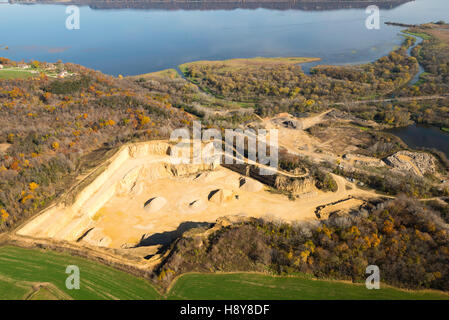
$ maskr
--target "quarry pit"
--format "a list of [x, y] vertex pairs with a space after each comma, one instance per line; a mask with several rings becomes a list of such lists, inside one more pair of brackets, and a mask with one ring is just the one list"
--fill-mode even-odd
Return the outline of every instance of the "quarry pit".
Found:
[[323, 192], [317, 189], [310, 182], [305, 184], [296, 200], [292, 201], [284, 194], [250, 177], [215, 163], [185, 164], [174, 164], [171, 160], [170, 151], [173, 145], [166, 141], [153, 141], [125, 145], [109, 160], [103, 171], [77, 194], [71, 204], [61, 202], [47, 209], [20, 228], [16, 233], [23, 236], [61, 240], [102, 247], [115, 248], [133, 248], [146, 245], [151, 237], [176, 230], [183, 224], [213, 223], [219, 218], [225, 216], [272, 217], [290, 221], [316, 220], [315, 208], [346, 198], [361, 190], [346, 188], [348, 182], [342, 177], [334, 176], [338, 186], [338, 192]]

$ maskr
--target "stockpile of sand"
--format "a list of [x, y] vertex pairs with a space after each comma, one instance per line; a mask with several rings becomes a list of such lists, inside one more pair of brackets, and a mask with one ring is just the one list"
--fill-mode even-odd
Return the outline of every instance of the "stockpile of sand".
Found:
[[112, 241], [113, 240], [109, 237], [104, 235], [102, 228], [93, 228], [87, 232], [84, 237], [82, 237], [81, 241], [85, 242], [91, 245], [98, 246], [108, 247]]
[[139, 196], [143, 192], [144, 188], [144, 182], [140, 181], [142, 182], [136, 182], [131, 189], [130, 193], [129, 191], [130, 196], [135, 197], [135, 196]]
[[240, 181], [240, 189], [249, 192], [257, 192], [263, 189], [263, 184], [255, 180], [248, 178], [241, 178]]
[[208, 199], [210, 202], [219, 204], [224, 202], [232, 200], [234, 196], [234, 192], [232, 190], [226, 189], [218, 189], [211, 191], [209, 194]]
[[218, 179], [222, 179], [226, 177], [227, 175], [228, 174], [224, 171], [222, 170], [218, 170], [216, 171], [207, 171], [196, 174], [193, 180], [198, 181], [205, 182], [209, 182], [214, 181]]
[[193, 209], [197, 209], [201, 207], [203, 205], [203, 201], [200, 199], [196, 199], [198, 200], [195, 200], [189, 203], [189, 208]]
[[161, 197], [154, 197], [147, 201], [144, 206], [144, 210], [149, 213], [153, 213], [158, 211], [164, 207], [166, 205], [167, 201], [165, 198]]
[[1, 143], [0, 146], [0, 154], [4, 153], [8, 150], [11, 145], [7, 143]]
[[238, 188], [239, 186], [239, 179], [235, 176], [233, 175], [229, 175], [229, 171], [228, 173], [227, 170], [219, 169], [218, 169], [214, 171], [209, 171], [203, 172], [198, 174], [193, 177], [193, 180], [197, 182], [208, 183], [219, 181], [221, 183], [223, 183], [229, 185], [229, 187], [234, 188]]

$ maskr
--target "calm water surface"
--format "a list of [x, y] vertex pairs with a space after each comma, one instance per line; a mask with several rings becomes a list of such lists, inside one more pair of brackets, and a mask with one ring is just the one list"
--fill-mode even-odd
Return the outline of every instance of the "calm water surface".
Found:
[[408, 127], [395, 129], [388, 131], [398, 136], [406, 143], [413, 148], [420, 148], [424, 147], [429, 148], [434, 148], [439, 150], [445, 153], [445, 154], [449, 159], [449, 134], [443, 131], [438, 128], [433, 127], [412, 125]]
[[[326, 64], [339, 64], [371, 61], [384, 55], [401, 43], [400, 28], [382, 25], [380, 30], [366, 30], [365, 25], [366, 14], [364, 9], [347, 9], [324, 11], [279, 10], [257, 9], [172, 11], [136, 9], [118, 9], [96, 10], [86, 6], [81, 7], [81, 29], [69, 31], [65, 27], [66, 14], [64, 5], [34, 5], [0, 4], [0, 45], [9, 46], [10, 50], [1, 50], [0, 55], [16, 60], [58, 61], [73, 62], [114, 75], [134, 75], [173, 67], [184, 62], [205, 59], [220, 59], [262, 56], [302, 56], [321, 57]], [[449, 20], [449, 0], [416, 0], [388, 10], [381, 10], [381, 20], [409, 23], [420, 23], [439, 20]]]

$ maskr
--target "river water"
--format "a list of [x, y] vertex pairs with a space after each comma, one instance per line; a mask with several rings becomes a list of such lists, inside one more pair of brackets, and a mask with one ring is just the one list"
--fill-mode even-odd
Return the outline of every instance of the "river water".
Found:
[[[113, 75], [135, 75], [174, 67], [185, 62], [208, 59], [212, 60], [261, 56], [289, 56], [320, 57], [323, 64], [349, 64], [370, 62], [387, 54], [403, 41], [402, 28], [384, 25], [383, 22], [390, 21], [415, 24], [441, 20], [449, 21], [449, 0], [417, 0], [388, 8], [381, 9], [380, 16], [382, 24], [380, 30], [369, 30], [364, 26], [367, 15], [364, 8], [320, 8], [292, 9], [286, 10], [257, 8], [249, 9], [216, 10], [211, 6], [194, 5], [186, 10], [174, 10], [139, 8], [120, 9], [85, 5], [80, 8], [80, 30], [69, 30], [64, 26], [68, 16], [65, 5], [33, 5], [5, 4], [0, 2], [0, 55], [15, 60], [29, 60], [74, 62]], [[412, 126], [392, 131], [413, 147], [434, 147], [444, 151], [449, 157], [449, 135], [436, 128]], [[419, 78], [419, 73], [411, 83], [415, 83]], [[7, 46], [8, 50], [1, 49]]]
[[387, 54], [404, 39], [400, 34], [401, 28], [384, 25], [387, 20], [408, 23], [420, 23], [439, 20], [449, 20], [449, 0], [416, 0], [399, 5], [390, 9], [381, 9], [380, 16], [382, 24], [380, 30], [369, 30], [364, 26], [367, 15], [364, 8], [321, 10], [280, 10], [274, 9], [194, 10], [132, 9], [99, 9], [85, 5], [80, 8], [80, 30], [66, 30], [65, 23], [68, 16], [65, 5], [36, 5], [0, 4], [0, 46], [8, 46], [10, 50], [0, 50], [0, 55], [16, 60], [58, 61], [73, 62], [114, 75], [134, 75], [174, 67], [179, 64], [195, 60], [264, 56], [298, 56], [319, 57], [327, 64], [340, 64], [372, 61]]
[[[420, 79], [421, 73], [422, 75], [425, 71], [421, 64], [419, 64], [418, 69], [418, 71], [409, 83], [409, 85], [415, 85]], [[412, 35], [405, 34], [407, 35], [405, 36], [410, 36], [414, 38], [415, 38], [415, 43], [408, 49], [408, 53], [411, 57], [413, 49], [417, 46], [422, 44], [423, 40], [422, 38]]]

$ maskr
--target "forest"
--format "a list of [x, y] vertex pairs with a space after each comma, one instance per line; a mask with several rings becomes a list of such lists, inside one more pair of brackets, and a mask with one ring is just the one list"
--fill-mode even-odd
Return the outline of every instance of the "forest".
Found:
[[187, 272], [266, 271], [280, 275], [284, 274], [305, 273], [321, 278], [348, 280], [355, 282], [362, 281], [366, 278], [365, 269], [367, 265], [378, 265], [384, 283], [404, 288], [419, 289], [430, 288], [449, 291], [449, 242], [447, 222], [443, 220], [437, 212], [413, 199], [402, 196], [396, 199], [372, 202], [359, 210], [355, 210], [349, 215], [335, 215], [324, 221], [293, 224], [271, 219], [251, 219], [221, 227], [210, 233], [204, 233], [204, 229], [193, 230], [187, 235], [176, 241], [154, 275], [154, 281], [166, 286], [179, 274]]
[[[184, 73], [190, 80], [215, 97], [253, 105], [257, 114], [261, 116], [269, 116], [282, 112], [297, 114], [322, 111], [332, 107], [347, 111], [365, 120], [373, 120], [386, 127], [400, 127], [414, 122], [445, 127], [449, 127], [449, 114], [447, 106], [449, 52], [448, 31], [442, 29], [443, 24], [429, 24], [410, 28], [409, 33], [423, 36], [424, 41], [412, 50], [412, 57], [408, 56], [407, 49], [416, 42], [414, 38], [406, 36], [402, 46], [388, 55], [368, 64], [352, 66], [326, 66], [320, 65], [312, 68], [310, 75], [304, 73], [300, 65], [282, 64], [257, 67], [233, 68], [224, 60], [222, 64], [205, 62], [188, 64]], [[426, 71], [415, 85], [408, 84], [418, 70], [418, 61]], [[420, 96], [429, 97], [429, 99], [412, 99]], [[384, 102], [375, 102], [378, 100], [389, 100]]]
[[[110, 155], [110, 151], [127, 142], [169, 137], [170, 129], [183, 126], [191, 121], [191, 115], [171, 105], [164, 96], [151, 95], [146, 90], [130, 81], [110, 76], [73, 64], [59, 64], [58, 68], [64, 69], [76, 75], [63, 79], [52, 78], [43, 73], [31, 78], [21, 79], [0, 79], [0, 144], [7, 147], [6, 152], [0, 154], [0, 208], [1, 212], [0, 231], [4, 231], [49, 205], [66, 191], [76, 181], [76, 177], [94, 167]], [[6, 67], [17, 63], [1, 57], [0, 63]]]
[[[321, 111], [338, 103], [348, 104], [352, 101], [375, 98], [391, 94], [396, 90], [409, 82], [418, 69], [417, 58], [407, 56], [407, 49], [415, 42], [414, 38], [407, 37], [401, 47], [373, 63], [357, 66], [319, 66], [312, 68], [310, 75], [304, 74], [300, 65], [280, 63], [261, 66], [248, 66], [244, 68], [232, 68], [226, 60], [222, 64], [205, 62], [188, 64], [185, 70], [185, 75], [202, 89], [211, 93], [217, 97], [230, 100], [255, 104], [256, 113], [261, 116], [267, 116], [282, 112], [288, 112], [292, 114]], [[399, 126], [408, 120], [410, 116], [407, 111], [392, 106], [383, 110], [384, 115], [378, 115], [377, 119], [394, 125]], [[396, 116], [391, 122], [390, 112]]]

